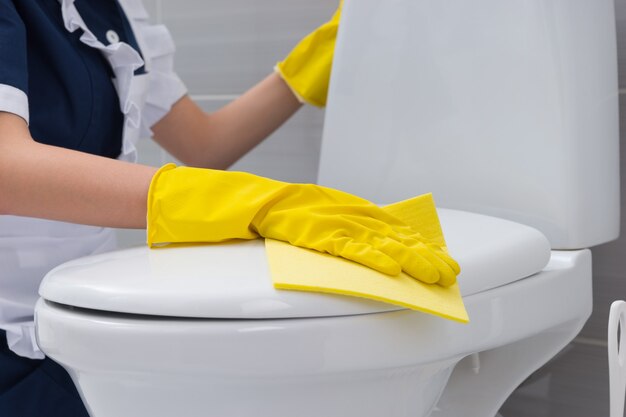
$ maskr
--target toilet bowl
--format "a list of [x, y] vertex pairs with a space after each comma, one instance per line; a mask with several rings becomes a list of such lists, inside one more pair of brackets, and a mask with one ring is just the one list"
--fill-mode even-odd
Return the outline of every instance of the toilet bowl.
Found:
[[[459, 280], [471, 321], [468, 325], [366, 299], [273, 289], [262, 240], [155, 250], [136, 248], [79, 259], [52, 270], [42, 284], [36, 312], [39, 345], [45, 353], [68, 369], [92, 416], [313, 416], [428, 416], [440, 397], [456, 364], [466, 356], [509, 345], [518, 353], [475, 359], [468, 377], [480, 386], [481, 414], [489, 404], [494, 415], [502, 401], [532, 369], [551, 357], [576, 334], [591, 312], [590, 251], [551, 252], [546, 238], [535, 229], [505, 220], [461, 211], [440, 209], [440, 216], [449, 247], [464, 267]], [[501, 370], [494, 392], [486, 392], [484, 384], [493, 385], [493, 368]], [[519, 347], [519, 339], [526, 339], [527, 347]]]
[[428, 0], [345, 0], [336, 48], [320, 160], [319, 182], [384, 204], [432, 191], [439, 207], [439, 214], [449, 250], [463, 268], [458, 280], [471, 323], [463, 324], [371, 300], [336, 295], [277, 290], [272, 287], [262, 240], [158, 249], [136, 248], [75, 260], [51, 271], [42, 283], [35, 316], [40, 348], [69, 371], [92, 417], [206, 416], [477, 417], [493, 416], [513, 389], [575, 337], [591, 313], [591, 254], [588, 248], [616, 238], [619, 232], [619, 195], [616, 52], [613, 3], [609, 0], [489, 0], [436, 2]]

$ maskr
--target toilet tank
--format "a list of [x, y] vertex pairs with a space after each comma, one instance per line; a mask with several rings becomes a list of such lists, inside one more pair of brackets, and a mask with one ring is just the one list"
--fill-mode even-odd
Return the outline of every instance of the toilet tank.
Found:
[[588, 247], [615, 239], [619, 232], [619, 175], [618, 96], [614, 4], [609, 0], [346, 0], [337, 41], [323, 137], [318, 183], [354, 193], [381, 204], [432, 191], [439, 206], [487, 214], [530, 225], [546, 234], [554, 249], [571, 249]]

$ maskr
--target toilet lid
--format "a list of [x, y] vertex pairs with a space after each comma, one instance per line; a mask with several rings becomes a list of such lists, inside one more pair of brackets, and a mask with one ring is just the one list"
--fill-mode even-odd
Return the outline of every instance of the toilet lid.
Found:
[[[365, 299], [338, 295], [273, 289], [263, 239], [218, 244], [177, 246], [151, 250], [145, 247], [117, 251], [79, 259], [57, 267], [44, 278], [39, 291], [43, 299], [71, 306], [111, 312], [178, 317], [247, 319], [317, 317], [354, 315], [399, 310], [403, 307]], [[550, 250], [547, 239], [535, 229], [502, 219], [455, 210], [439, 209], [439, 215], [450, 252], [463, 268], [458, 279], [462, 295], [467, 296], [521, 279], [540, 271], [549, 262]]]

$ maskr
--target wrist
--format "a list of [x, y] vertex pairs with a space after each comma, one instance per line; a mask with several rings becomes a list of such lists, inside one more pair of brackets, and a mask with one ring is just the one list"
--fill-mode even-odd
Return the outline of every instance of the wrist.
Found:
[[294, 98], [302, 105], [307, 104], [307, 100], [305, 100], [301, 94], [288, 82], [287, 77], [283, 73], [281, 69], [281, 63], [277, 63], [274, 67], [274, 74], [278, 77], [280, 81], [289, 91]]

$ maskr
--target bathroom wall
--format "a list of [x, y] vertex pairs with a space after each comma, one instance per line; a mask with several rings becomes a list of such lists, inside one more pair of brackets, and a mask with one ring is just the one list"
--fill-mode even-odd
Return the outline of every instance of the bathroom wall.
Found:
[[[189, 93], [207, 110], [217, 109], [243, 92], [270, 72], [275, 62], [283, 57], [300, 38], [329, 17], [336, 6], [337, 0], [144, 0], [155, 22], [165, 23], [172, 33], [177, 45], [176, 67], [189, 89]], [[507, 402], [500, 412], [505, 417], [571, 417], [608, 416], [608, 378], [606, 358], [606, 324], [610, 301], [626, 297], [626, 235], [618, 240], [594, 249], [594, 313], [579, 337], [555, 359], [530, 378]], [[282, 180], [304, 182], [315, 181], [323, 117], [322, 111], [307, 106], [269, 139], [236, 164], [232, 169], [248, 171]], [[626, 105], [626, 0], [616, 0], [620, 72], [620, 101]], [[141, 144], [141, 162], [158, 165], [170, 159], [147, 140]], [[140, 245], [144, 240], [143, 231], [119, 231], [122, 246]], [[626, 109], [621, 109], [622, 126], [626, 126]], [[622, 170], [626, 172], [626, 155], [622, 152]], [[626, 188], [622, 194], [622, 200], [626, 199]]]

